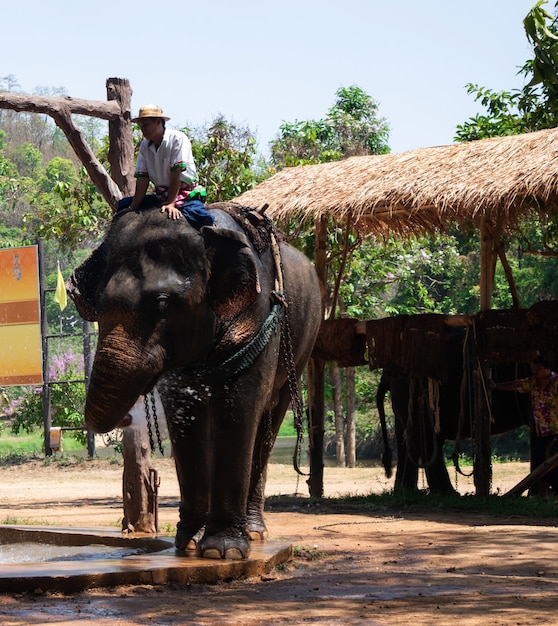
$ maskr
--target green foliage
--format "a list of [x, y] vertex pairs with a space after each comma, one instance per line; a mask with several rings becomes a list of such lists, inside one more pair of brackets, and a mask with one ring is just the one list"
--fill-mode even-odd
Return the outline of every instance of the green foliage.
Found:
[[[34, 428], [30, 433], [22, 432], [16, 435], [7, 431], [0, 432], [0, 466], [13, 465], [18, 465], [33, 460], [41, 460], [44, 456], [44, 431], [42, 427], [40, 428]], [[59, 460], [62, 454], [69, 452], [83, 454], [85, 451], [83, 444], [72, 437], [63, 436], [63, 447], [65, 452], [57, 454], [57, 460]]]
[[[85, 388], [82, 382], [69, 382], [83, 379], [83, 357], [76, 356], [72, 351], [52, 357], [52, 363], [49, 374], [49, 380], [54, 381], [50, 385], [51, 408], [52, 426], [83, 427], [83, 414], [85, 399]], [[23, 432], [31, 433], [35, 428], [43, 426], [43, 404], [42, 387], [14, 387], [10, 392], [13, 398], [4, 413], [11, 422], [11, 428], [14, 435]], [[85, 443], [85, 431], [73, 431], [74, 435], [81, 443]]]
[[354, 85], [347, 88], [340, 88], [336, 93], [337, 98], [333, 107], [329, 110], [327, 118], [335, 130], [341, 153], [343, 157], [368, 154], [384, 154], [389, 152], [388, 144], [389, 130], [385, 119], [379, 117], [377, 102], [360, 88]]
[[7, 248], [24, 246], [32, 243], [27, 237], [26, 233], [21, 228], [13, 227], [9, 227], [3, 224], [0, 224], [0, 248]]
[[78, 180], [77, 169], [74, 164], [70, 160], [59, 157], [54, 157], [47, 165], [44, 174], [38, 183], [40, 192], [50, 192], [53, 188], [62, 183], [70, 186]]
[[533, 76], [529, 84], [531, 86], [543, 83], [558, 83], [558, 38], [556, 30], [556, 19], [543, 9], [543, 5], [547, 4], [546, 0], [539, 0], [524, 19], [524, 28], [528, 39], [533, 46], [534, 57], [530, 66]]
[[288, 167], [334, 161], [341, 159], [341, 153], [330, 147], [332, 143], [333, 130], [325, 120], [311, 121], [284, 122], [280, 128], [280, 138], [275, 140], [271, 143], [272, 162], [278, 167]]
[[490, 137], [512, 135], [558, 126], [558, 36], [557, 19], [546, 12], [542, 7], [547, 2], [540, 0], [527, 15], [523, 22], [526, 35], [533, 48], [534, 59], [526, 61], [519, 71], [525, 78], [525, 85], [520, 89], [498, 92], [473, 84], [467, 84], [468, 93], [474, 95], [487, 111], [486, 115], [478, 115], [457, 127], [455, 139], [459, 141], [468, 141]]
[[253, 168], [256, 151], [256, 141], [249, 128], [240, 126], [228, 121], [222, 116], [218, 116], [208, 128], [197, 129], [192, 132], [188, 129], [183, 130], [191, 137], [193, 154], [201, 183], [207, 188], [209, 202], [216, 202], [229, 200], [239, 195], [253, 186], [257, 180]]
[[15, 147], [11, 152], [11, 158], [16, 166], [20, 176], [30, 178], [38, 179], [42, 168], [42, 153], [29, 142], [25, 142]]
[[49, 189], [39, 194], [32, 203], [35, 210], [26, 214], [24, 219], [37, 236], [56, 241], [61, 252], [68, 252], [84, 245], [90, 246], [102, 236], [112, 216], [112, 210], [104, 201], [82, 166], [76, 170], [71, 163], [59, 160], [48, 169], [42, 183], [43, 187]]
[[292, 412], [288, 411], [281, 425], [279, 430], [278, 437], [292, 437], [298, 435], [294, 426], [294, 418]]
[[356, 155], [389, 153], [388, 143], [389, 130], [385, 120], [378, 115], [378, 106], [375, 100], [360, 88], [354, 85], [347, 88], [341, 88], [337, 91], [335, 104], [331, 107], [323, 120], [284, 122], [280, 129], [279, 137], [271, 142], [271, 161], [273, 166], [277, 168], [328, 162]]

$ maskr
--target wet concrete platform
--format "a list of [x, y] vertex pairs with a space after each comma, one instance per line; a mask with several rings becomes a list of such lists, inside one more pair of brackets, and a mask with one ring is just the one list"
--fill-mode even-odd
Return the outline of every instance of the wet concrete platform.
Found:
[[39, 545], [80, 546], [87, 552], [87, 546], [99, 545], [130, 549], [142, 553], [116, 558], [90, 558], [74, 560], [68, 557], [36, 562], [12, 563], [0, 563], [0, 591], [16, 592], [32, 590], [73, 592], [93, 587], [106, 587], [129, 584], [203, 583], [212, 584], [222, 581], [266, 574], [276, 566], [292, 559], [292, 546], [284, 543], [275, 541], [253, 542], [250, 558], [241, 561], [200, 559], [189, 553], [175, 551], [173, 537], [135, 534], [127, 536], [115, 530], [66, 528], [0, 525], [0, 544], [30, 543]]

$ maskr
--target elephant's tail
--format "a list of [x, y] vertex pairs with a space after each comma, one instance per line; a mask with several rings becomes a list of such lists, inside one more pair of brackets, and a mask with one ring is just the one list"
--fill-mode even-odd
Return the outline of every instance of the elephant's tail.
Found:
[[392, 477], [392, 452], [389, 443], [386, 421], [384, 403], [386, 394], [390, 388], [388, 377], [384, 373], [380, 380], [376, 396], [376, 404], [379, 414], [384, 446], [384, 451], [381, 457], [387, 479]]

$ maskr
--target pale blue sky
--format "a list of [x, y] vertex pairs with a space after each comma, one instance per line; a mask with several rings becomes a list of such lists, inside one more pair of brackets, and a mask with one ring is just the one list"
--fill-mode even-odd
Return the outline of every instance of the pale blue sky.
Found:
[[[105, 80], [110, 77], [129, 78], [133, 90], [132, 107], [135, 113], [143, 103], [158, 102], [175, 126], [207, 124], [219, 113], [240, 124], [247, 125], [256, 133], [262, 151], [276, 135], [282, 122], [323, 118], [334, 102], [336, 89], [356, 84], [379, 102], [380, 114], [387, 119], [391, 129], [390, 145], [393, 152], [451, 143], [456, 126], [481, 110], [464, 88], [470, 82], [501, 91], [522, 86], [516, 70], [531, 55], [521, 22], [536, 0], [284, 0], [279, 3], [262, 0], [205, 0], [201, 3], [104, 0], [81, 2], [30, 0], [11, 3], [3, 12], [0, 46], [0, 77], [14, 74], [23, 92], [31, 93], [36, 86], [63, 87], [72, 97], [106, 100]], [[545, 6], [552, 13], [554, 1]]]

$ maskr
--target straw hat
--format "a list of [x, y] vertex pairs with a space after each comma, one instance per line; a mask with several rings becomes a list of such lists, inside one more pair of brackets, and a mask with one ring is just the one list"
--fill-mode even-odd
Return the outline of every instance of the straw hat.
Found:
[[171, 119], [163, 115], [162, 109], [158, 106], [154, 104], [148, 104], [143, 106], [139, 109], [139, 113], [137, 117], [131, 119], [132, 122], [136, 122], [141, 119], [146, 118], [159, 118], [167, 121]]

